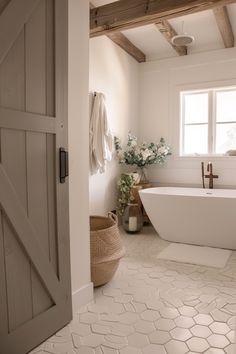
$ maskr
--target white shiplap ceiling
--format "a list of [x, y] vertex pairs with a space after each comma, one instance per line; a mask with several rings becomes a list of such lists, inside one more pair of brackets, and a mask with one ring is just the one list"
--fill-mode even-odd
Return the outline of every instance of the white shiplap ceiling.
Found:
[[[223, 42], [221, 35], [217, 26], [213, 11], [210, 10], [176, 18], [169, 20], [170, 23], [179, 35], [182, 30], [182, 24], [184, 20], [184, 32], [195, 37], [195, 41], [193, 45], [188, 48], [188, 54], [214, 50], [225, 48]], [[146, 60], [149, 61], [159, 59], [174, 57], [179, 56], [176, 52], [166, 40], [161, 33], [160, 33], [155, 25], [148, 25], [146, 26], [126, 30], [122, 32], [128, 39], [146, 55]], [[232, 4], [227, 6], [230, 20], [235, 37], [236, 39], [236, 4]], [[118, 0], [93, 0], [92, 2], [95, 7], [105, 5], [105, 4], [117, 1]]]

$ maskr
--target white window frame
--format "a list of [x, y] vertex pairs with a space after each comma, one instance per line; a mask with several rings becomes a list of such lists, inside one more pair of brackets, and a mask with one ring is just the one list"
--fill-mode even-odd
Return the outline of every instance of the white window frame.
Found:
[[[216, 122], [216, 92], [223, 92], [236, 91], [236, 87], [234, 84], [233, 86], [208, 88], [203, 89], [189, 90], [180, 91], [179, 99], [180, 101], [180, 130], [179, 151], [181, 157], [202, 156], [224, 156], [224, 154], [215, 153], [216, 149], [216, 124], [221, 124]], [[195, 153], [197, 154], [188, 154], [184, 153], [184, 138], [185, 124], [184, 120], [185, 116], [184, 113], [185, 109], [184, 100], [185, 95], [197, 94], [206, 93], [208, 94], [208, 122], [206, 123], [208, 126], [208, 152], [205, 154]], [[204, 123], [190, 123], [186, 125], [203, 125]], [[223, 124], [232, 123], [236, 123], [236, 119], [235, 121], [229, 121], [231, 122], [225, 121], [221, 123]]]

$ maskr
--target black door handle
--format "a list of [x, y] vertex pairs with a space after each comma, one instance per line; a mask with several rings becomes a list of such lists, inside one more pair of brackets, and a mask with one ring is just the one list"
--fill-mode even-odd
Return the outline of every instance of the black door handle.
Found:
[[65, 178], [68, 177], [69, 173], [69, 168], [68, 153], [64, 148], [60, 148], [59, 150], [60, 168], [60, 183], [65, 183]]

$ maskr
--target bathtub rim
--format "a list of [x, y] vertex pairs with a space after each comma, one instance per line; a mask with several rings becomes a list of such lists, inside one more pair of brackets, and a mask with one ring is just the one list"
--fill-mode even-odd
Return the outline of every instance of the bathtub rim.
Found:
[[149, 195], [153, 195], [183, 197], [193, 197], [193, 198], [197, 197], [208, 198], [223, 198], [236, 199], [236, 189], [224, 189], [216, 188], [216, 189], [188, 187], [176, 187], [170, 186], [172, 187], [154, 187], [143, 189], [139, 191], [140, 195], [145, 194]]

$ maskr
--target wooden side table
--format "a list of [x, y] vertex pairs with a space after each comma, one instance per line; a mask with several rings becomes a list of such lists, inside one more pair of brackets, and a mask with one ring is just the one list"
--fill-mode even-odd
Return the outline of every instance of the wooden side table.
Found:
[[131, 190], [131, 194], [133, 195], [134, 199], [134, 201], [138, 204], [141, 209], [143, 216], [143, 220], [144, 224], [149, 224], [150, 222], [150, 221], [146, 212], [144, 208], [140, 198], [139, 193], [140, 190], [153, 187], [154, 186], [150, 183], [140, 183], [138, 184], [133, 186]]

